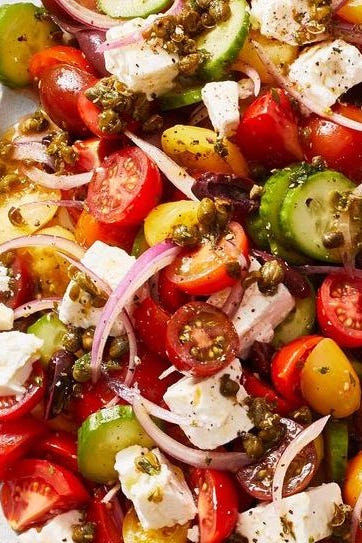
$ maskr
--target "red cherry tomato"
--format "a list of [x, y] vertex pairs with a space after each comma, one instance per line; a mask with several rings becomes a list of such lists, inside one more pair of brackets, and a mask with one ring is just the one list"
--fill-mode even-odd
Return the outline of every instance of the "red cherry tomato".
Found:
[[[329, 167], [343, 173], [348, 177], [356, 181], [361, 181], [362, 177], [362, 133], [335, 123], [331, 120], [323, 119], [317, 116], [310, 116], [305, 120], [301, 134], [301, 140], [307, 160], [311, 160], [315, 156], [321, 156], [326, 162]], [[334, 109], [336, 113], [360, 122], [362, 121], [362, 113], [360, 108], [352, 105], [338, 104]]]
[[12, 465], [17, 460], [25, 455], [29, 450], [33, 443], [47, 432], [47, 428], [44, 423], [30, 416], [27, 416], [20, 419], [0, 423], [0, 478], [2, 479], [8, 467]]
[[26, 387], [25, 393], [20, 396], [4, 396], [0, 397], [0, 421], [7, 421], [17, 419], [29, 413], [34, 408], [35, 408], [42, 398], [45, 391], [45, 374], [40, 362], [35, 362], [33, 365], [33, 370], [27, 382], [24, 386]]
[[60, 64], [64, 64], [74, 66], [95, 76], [97, 76], [93, 68], [86, 59], [82, 51], [74, 47], [61, 45], [55, 45], [57, 46], [50, 47], [36, 53], [31, 57], [28, 70], [32, 80], [39, 80], [50, 67]]
[[17, 255], [9, 267], [8, 275], [11, 277], [10, 282], [10, 291], [0, 292], [0, 302], [3, 303], [9, 307], [14, 309], [33, 298], [34, 287], [34, 283], [32, 279], [28, 268], [24, 259]]
[[165, 349], [167, 325], [171, 315], [154, 302], [154, 300], [150, 297], [148, 297], [139, 304], [136, 308], [133, 315], [135, 325], [135, 329], [138, 334], [138, 336], [151, 351], [162, 357], [166, 356]]
[[229, 226], [229, 231], [216, 245], [211, 242], [206, 242], [199, 248], [192, 250], [185, 250], [175, 259], [173, 263], [166, 268], [167, 278], [179, 289], [188, 294], [195, 295], [209, 295], [222, 289], [233, 285], [238, 279], [237, 267], [241, 254], [245, 257], [248, 255], [248, 240], [242, 227], [238, 223], [232, 222]]
[[119, 149], [121, 143], [119, 140], [113, 141], [93, 137], [86, 140], [81, 140], [74, 142], [73, 147], [77, 156], [76, 161], [74, 166], [74, 170], [76, 173], [80, 173], [93, 170], [101, 166], [102, 161], [111, 154]]
[[318, 292], [317, 301], [317, 316], [319, 324], [325, 334], [334, 340], [342, 347], [362, 347], [362, 279], [358, 278], [353, 278], [344, 274], [331, 274], [325, 278]]
[[183, 305], [189, 301], [189, 297], [183, 292], [176, 287], [176, 285], [169, 280], [165, 268], [159, 272], [158, 283], [158, 293], [160, 304], [167, 312], [173, 313]]
[[94, 216], [84, 209], [80, 215], [77, 222], [74, 233], [76, 241], [81, 245], [88, 248], [97, 240], [99, 240], [110, 245], [118, 246], [128, 252], [132, 249], [134, 240], [137, 233], [138, 227], [136, 226], [123, 226], [116, 223], [106, 223], [98, 221]]
[[269, 168], [282, 167], [287, 165], [296, 160], [302, 160], [303, 152], [298, 139], [298, 130], [296, 116], [289, 98], [284, 90], [276, 88], [268, 91], [250, 104], [245, 111], [236, 133], [236, 141], [245, 156], [249, 160], [258, 162]]
[[276, 392], [268, 385], [251, 373], [244, 369], [243, 368], [242, 383], [249, 395], [256, 397], [261, 397], [266, 399], [273, 405], [275, 405], [275, 411], [282, 415], [286, 415], [300, 406], [300, 401], [296, 404], [278, 396]]
[[303, 400], [300, 389], [300, 373], [304, 362], [313, 348], [324, 337], [316, 336], [304, 336], [293, 341], [284, 346], [277, 352], [273, 358], [271, 366], [271, 376], [273, 384], [277, 392], [290, 401], [297, 404], [302, 404]]
[[112, 500], [106, 504], [101, 501], [106, 492], [101, 489], [97, 489], [87, 511], [86, 517], [88, 522], [93, 522], [96, 526], [96, 534], [93, 543], [123, 543], [121, 524], [122, 526], [122, 519], [119, 514], [117, 506]]
[[221, 310], [207, 303], [194, 301], [184, 305], [172, 316], [167, 325], [166, 344], [166, 352], [171, 362], [181, 371], [185, 371], [197, 377], [206, 376], [214, 374], [229, 364], [237, 355], [239, 348], [239, 339], [231, 320]]
[[44, 72], [39, 84], [39, 95], [42, 106], [51, 119], [61, 128], [70, 132], [73, 136], [84, 137], [89, 132], [78, 112], [77, 102], [79, 93], [83, 88], [92, 85], [96, 80], [92, 75], [74, 66], [63, 64], [58, 64], [51, 67]]
[[[115, 393], [110, 389], [102, 376], [94, 385], [90, 382], [88, 382], [81, 384], [81, 394], [71, 400], [70, 408], [69, 410], [72, 414], [77, 422], [80, 424], [90, 415], [95, 412], [104, 407], [115, 397]], [[111, 377], [114, 377], [113, 372]]]
[[67, 432], [59, 431], [46, 436], [39, 440], [35, 445], [34, 452], [35, 450], [35, 455], [60, 464], [76, 472], [78, 471], [77, 456], [77, 448], [75, 436]]
[[200, 534], [200, 543], [221, 543], [226, 540], [234, 530], [238, 516], [238, 494], [234, 482], [229, 473], [210, 469], [199, 469], [191, 468], [191, 479], [198, 490], [198, 510]]
[[135, 147], [128, 147], [114, 153], [102, 163], [102, 168], [95, 173], [89, 185], [87, 203], [91, 214], [99, 221], [109, 223], [118, 223], [124, 225], [138, 225], [157, 204], [161, 196], [162, 186], [160, 173], [156, 165], [139, 149]]
[[31, 459], [23, 459], [14, 464], [5, 477], [1, 492], [1, 503], [4, 514], [13, 529], [20, 531], [26, 530], [31, 525], [44, 522], [58, 513], [83, 506], [89, 499], [89, 495], [80, 480], [70, 471], [58, 465], [45, 460]]

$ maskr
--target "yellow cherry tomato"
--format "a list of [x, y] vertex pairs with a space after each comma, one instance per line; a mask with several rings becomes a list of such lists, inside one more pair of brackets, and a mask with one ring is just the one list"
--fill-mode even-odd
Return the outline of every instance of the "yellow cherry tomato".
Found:
[[338, 15], [347, 21], [354, 24], [362, 24], [362, 0], [350, 0], [338, 11]]
[[248, 176], [248, 170], [247, 164], [238, 147], [225, 138], [221, 142], [222, 151], [226, 153], [223, 157], [221, 152], [217, 152], [215, 146], [217, 142], [220, 150], [220, 146], [217, 140], [217, 134], [213, 131], [205, 128], [183, 125], [176, 125], [163, 132], [161, 141], [163, 150], [179, 164], [187, 168], [202, 171], [208, 171], [222, 173], [233, 173], [243, 176]]
[[354, 507], [355, 504], [359, 495], [362, 491], [362, 450], [357, 455], [348, 462], [343, 488], [343, 494], [344, 502], [352, 507]]
[[122, 532], [124, 543], [186, 543], [187, 539], [188, 523], [181, 525], [178, 524], [172, 527], [166, 527], [158, 529], [144, 529], [141, 525], [133, 508], [130, 508], [123, 521]]
[[341, 418], [349, 416], [356, 411], [359, 407], [361, 399], [361, 389], [359, 379], [352, 365], [346, 356], [337, 344], [331, 339], [327, 338], [320, 341], [314, 348], [309, 355], [301, 371], [301, 389], [303, 396], [312, 409], [322, 415], [332, 414], [336, 418]]
[[180, 200], [180, 201], [164, 203], [159, 205], [151, 211], [144, 221], [144, 233], [147, 243], [152, 246], [164, 240], [172, 235], [173, 228], [177, 225], [184, 225], [190, 228], [198, 223], [197, 214], [197, 210], [199, 206], [198, 202], [187, 200]]

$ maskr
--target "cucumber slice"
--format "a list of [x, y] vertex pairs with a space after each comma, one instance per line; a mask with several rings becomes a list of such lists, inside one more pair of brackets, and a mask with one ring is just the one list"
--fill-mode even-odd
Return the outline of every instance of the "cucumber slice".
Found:
[[116, 480], [117, 474], [114, 469], [115, 457], [118, 451], [135, 444], [150, 448], [155, 445], [145, 432], [135, 417], [132, 407], [128, 405], [118, 405], [111, 408], [105, 408], [89, 416], [83, 423], [78, 432], [78, 463], [79, 469], [83, 476], [92, 481], [100, 483], [110, 482]]
[[236, 58], [243, 45], [248, 33], [249, 27], [249, 9], [246, 0], [230, 0], [231, 15], [228, 20], [215, 26], [213, 29], [201, 35], [196, 41], [197, 49], [205, 51], [208, 57], [206, 61], [201, 67], [199, 72], [201, 77], [207, 81], [223, 79], [227, 71], [228, 67]]
[[264, 222], [259, 213], [258, 212], [246, 218], [245, 224], [248, 235], [250, 236], [252, 240], [259, 249], [269, 249], [269, 245], [267, 233]]
[[43, 365], [47, 364], [54, 353], [62, 348], [62, 340], [67, 331], [67, 327], [63, 324], [55, 314], [50, 312], [45, 314], [27, 329], [27, 332], [35, 335], [39, 338], [43, 340], [43, 345], [40, 350], [41, 356], [41, 361]]
[[354, 183], [340, 173], [332, 170], [326, 170], [309, 176], [306, 181], [289, 188], [281, 207], [280, 214], [281, 225], [287, 237], [296, 249], [315, 259], [330, 262], [341, 262], [341, 257], [338, 249], [329, 249], [325, 248], [322, 241], [324, 233], [328, 231], [336, 213], [333, 203], [333, 197], [336, 191], [341, 193], [355, 189]]
[[327, 424], [325, 432], [325, 443], [326, 459], [327, 477], [329, 481], [333, 481], [340, 484], [343, 482], [347, 466], [348, 448], [348, 444], [349, 440], [348, 435], [348, 425], [344, 422], [334, 420], [330, 420]]
[[0, 7], [0, 81], [10, 87], [22, 87], [29, 84], [28, 64], [30, 59], [33, 54], [50, 46], [54, 45], [54, 33], [59, 29], [50, 19], [42, 17], [45, 11], [30, 3], [18, 3], [14, 4], [5, 4]]
[[164, 111], [175, 109], [186, 106], [201, 102], [202, 100], [201, 94], [202, 86], [196, 86], [188, 88], [177, 91], [171, 91], [159, 97], [158, 101], [161, 110]]
[[316, 309], [315, 302], [315, 296], [314, 289], [311, 283], [309, 282], [311, 293], [309, 296], [303, 299], [297, 297], [294, 309], [289, 313], [285, 320], [278, 325], [275, 330], [272, 344], [277, 349], [295, 339], [301, 336], [310, 334], [314, 326]]
[[141, 17], [146, 18], [148, 15], [158, 13], [166, 9], [170, 6], [171, 0], [97, 0], [97, 6], [100, 11], [112, 17], [117, 18], [130, 19], [136, 17]]

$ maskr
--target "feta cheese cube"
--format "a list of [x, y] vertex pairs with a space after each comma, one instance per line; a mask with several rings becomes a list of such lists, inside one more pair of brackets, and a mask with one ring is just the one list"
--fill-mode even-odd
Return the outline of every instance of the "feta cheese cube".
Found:
[[239, 514], [236, 532], [246, 538], [249, 543], [301, 543], [316, 542], [331, 535], [332, 531], [329, 525], [335, 513], [335, 505], [342, 504], [341, 490], [338, 484], [330, 483], [312, 488], [307, 491], [282, 499], [282, 517], [273, 503], [259, 505], [254, 508]]
[[0, 292], [4, 293], [9, 291], [10, 289], [10, 277], [8, 274], [8, 268], [2, 265], [0, 265]]
[[[136, 92], [144, 92], [150, 100], [171, 90], [175, 84], [175, 79], [178, 74], [178, 68], [177, 66], [179, 58], [177, 54], [170, 54], [159, 46], [150, 46], [145, 40], [134, 43], [107, 51], [104, 54], [106, 69], [132, 90]], [[156, 16], [151, 16], [146, 19], [136, 18], [121, 25], [113, 27], [107, 31], [106, 37], [108, 41], [114, 41], [134, 32], [138, 32], [147, 26], [158, 17]]]
[[355, 46], [347, 43], [340, 39], [322, 43], [306, 49], [299, 56], [291, 65], [289, 71], [289, 77], [297, 86], [299, 91], [318, 105], [322, 110], [327, 111], [336, 101], [339, 97], [349, 89], [362, 81], [362, 55]]
[[224, 137], [232, 136], [236, 131], [240, 120], [239, 105], [239, 90], [238, 83], [234, 81], [223, 81], [219, 82], [206, 83], [201, 92], [203, 101], [208, 111], [208, 114], [215, 131]]
[[40, 353], [40, 349], [44, 342], [33, 334], [24, 333], [16, 331], [0, 332], [0, 396], [17, 395], [22, 395], [25, 391], [24, 384], [31, 374], [33, 362], [39, 359]]
[[201, 449], [211, 450], [236, 438], [243, 431], [247, 432], [254, 426], [248, 415], [247, 410], [242, 404], [247, 394], [241, 384], [236, 397], [227, 397], [222, 395], [220, 391], [220, 379], [227, 374], [230, 379], [239, 383], [241, 378], [242, 370], [239, 360], [235, 359], [232, 363], [222, 370], [214, 375], [206, 378], [185, 377], [169, 387], [164, 395], [164, 400], [171, 411], [189, 419], [190, 425], [180, 426], [192, 443]]
[[70, 510], [65, 513], [59, 514], [47, 522], [40, 530], [37, 528], [32, 528], [22, 533], [17, 536], [19, 543], [73, 543], [72, 533], [74, 524], [78, 524], [82, 521], [83, 515], [79, 510]]
[[160, 451], [156, 448], [151, 451], [159, 463], [159, 471], [151, 474], [137, 468], [134, 460], [150, 451], [137, 445], [125, 448], [116, 454], [115, 468], [118, 473], [122, 488], [126, 497], [132, 501], [141, 524], [146, 529], [158, 529], [164, 527], [170, 527], [176, 524], [183, 524], [195, 517], [197, 510], [195, 506], [191, 492], [186, 483], [181, 471], [170, 463]]
[[0, 302], [0, 331], [3, 331], [12, 330], [14, 322], [14, 311], [13, 309], [8, 307], [4, 304]]

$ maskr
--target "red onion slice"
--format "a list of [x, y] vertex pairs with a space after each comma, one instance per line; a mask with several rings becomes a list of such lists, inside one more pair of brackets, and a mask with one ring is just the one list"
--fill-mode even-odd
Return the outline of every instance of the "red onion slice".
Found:
[[74, 0], [55, 0], [56, 4], [76, 21], [78, 21], [84, 25], [94, 29], [102, 30], [106, 30], [114, 26], [121, 24], [122, 20], [113, 18], [93, 11], [81, 5]]
[[333, 22], [332, 31], [335, 36], [341, 38], [347, 42], [357, 45], [362, 45], [362, 31], [361, 26], [351, 23], [346, 22], [348, 21], [343, 21], [337, 18]]
[[335, 12], [339, 10], [346, 4], [348, 0], [332, 0], [331, 3], [331, 7], [333, 12]]
[[42, 143], [38, 141], [21, 142], [18, 140], [14, 140], [13, 146], [12, 159], [22, 161], [28, 160], [44, 164], [54, 169], [54, 161], [52, 157], [46, 152], [46, 146]]
[[254, 86], [254, 94], [256, 97], [259, 95], [261, 88], [261, 81], [260, 76], [256, 69], [249, 65], [243, 62], [237, 62], [237, 69], [244, 73], [251, 80]]
[[355, 543], [359, 529], [361, 530], [360, 526], [362, 511], [362, 492], [361, 492], [358, 497], [355, 504], [352, 512], [351, 521], [351, 543]]
[[194, 109], [189, 118], [188, 123], [189, 124], [193, 126], [197, 125], [202, 121], [208, 118], [208, 113], [207, 109], [203, 103], [201, 103]]
[[196, 181], [193, 177], [187, 173], [187, 171], [170, 158], [162, 150], [155, 146], [138, 137], [134, 134], [128, 131], [125, 131], [125, 135], [137, 146], [146, 153], [146, 155], [154, 161], [161, 171], [175, 187], [185, 194], [190, 200], [198, 201], [198, 200], [192, 191], [192, 184]]
[[101, 502], [102, 503], [106, 504], [110, 502], [116, 495], [121, 488], [121, 484], [118, 482], [108, 491], [102, 499]]
[[222, 310], [231, 320], [239, 307], [243, 297], [245, 290], [241, 282], [242, 281], [237, 281], [237, 283], [231, 287], [230, 292], [227, 298], [222, 307]]
[[35, 183], [46, 188], [51, 189], [68, 190], [82, 186], [89, 183], [93, 175], [93, 171], [70, 175], [64, 175], [50, 174], [36, 167], [30, 167], [22, 170], [28, 178]]
[[251, 463], [251, 459], [243, 452], [218, 452], [203, 450], [199, 450], [183, 445], [166, 434], [153, 422], [141, 400], [135, 400], [133, 404], [133, 408], [135, 415], [139, 422], [146, 432], [165, 453], [174, 458], [186, 464], [202, 468], [210, 468], [214, 469], [234, 471], [247, 464]]
[[[320, 274], [336, 274], [345, 273], [345, 268], [340, 266], [319, 266], [306, 265], [298, 267], [298, 271], [299, 270], [307, 275]], [[353, 269], [353, 276], [358, 278], [362, 278], [362, 270], [358, 269]]]
[[0, 244], [0, 255], [8, 251], [35, 246], [42, 247], [51, 247], [62, 253], [68, 254], [72, 256], [76, 259], [81, 259], [86, 251], [74, 242], [58, 236], [47, 235], [43, 234], [36, 234], [31, 236], [22, 236]]
[[273, 501], [276, 507], [280, 508], [282, 499], [282, 494], [285, 476], [290, 465], [294, 458], [300, 453], [302, 449], [317, 438], [322, 432], [330, 417], [330, 414], [316, 421], [301, 431], [291, 443], [286, 448], [279, 460], [273, 477], [272, 488]]
[[62, 298], [58, 297], [52, 297], [50, 298], [36, 299], [28, 302], [22, 305], [17, 307], [14, 311], [14, 320], [25, 317], [28, 317], [33, 314], [40, 311], [51, 309], [53, 309], [61, 302]]

